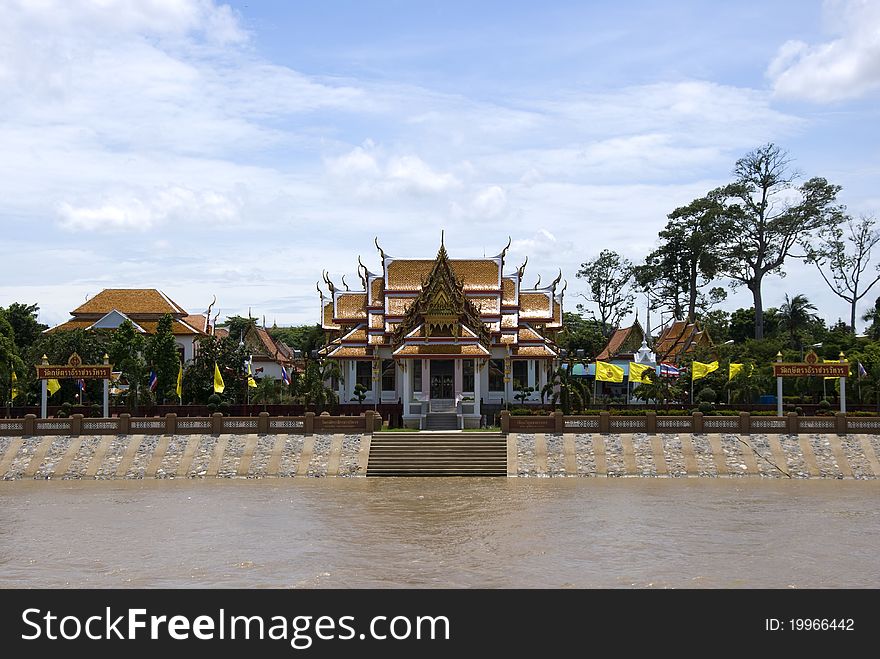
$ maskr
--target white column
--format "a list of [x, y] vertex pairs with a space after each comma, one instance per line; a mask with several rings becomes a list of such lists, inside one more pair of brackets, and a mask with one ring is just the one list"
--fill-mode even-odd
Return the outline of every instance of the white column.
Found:
[[411, 379], [413, 375], [414, 368], [407, 368], [407, 361], [401, 359], [397, 377], [402, 378], [403, 415], [407, 417], [410, 413], [411, 390], [412, 384]]
[[461, 395], [463, 388], [463, 359], [454, 359], [454, 385], [453, 398], [456, 398]]
[[537, 396], [539, 401], [541, 398], [541, 392], [547, 383], [547, 367], [548, 363], [545, 360], [535, 361], [538, 371], [538, 375]]
[[[846, 377], [840, 377], [840, 411], [845, 414], [846, 412]], [[847, 363], [843, 352], [841, 350], [840, 357], [840, 363]]]
[[47, 379], [41, 379], [41, 418], [47, 418]]
[[345, 398], [345, 384], [348, 380], [348, 375], [346, 371], [348, 362], [345, 360], [340, 360], [339, 367], [340, 376], [337, 383], [337, 393], [340, 402], [344, 402]]
[[[104, 378], [103, 395], [103, 412], [104, 418], [110, 418], [109, 409], [109, 378]], [[109, 356], [105, 353], [103, 360], [105, 365], [109, 365]]]
[[[782, 377], [777, 377], [777, 416], [783, 416], [783, 381]], [[781, 352], [777, 352], [777, 362], [782, 362], [782, 356]], [[692, 385], [692, 397], [693, 395], [693, 383]]]
[[483, 372], [482, 360], [474, 360], [474, 413], [478, 415], [481, 414], [480, 408], [481, 386], [482, 370]]
[[[422, 387], [423, 401], [429, 401], [430, 385], [430, 359], [422, 359]], [[425, 410], [423, 406], [423, 414]]]

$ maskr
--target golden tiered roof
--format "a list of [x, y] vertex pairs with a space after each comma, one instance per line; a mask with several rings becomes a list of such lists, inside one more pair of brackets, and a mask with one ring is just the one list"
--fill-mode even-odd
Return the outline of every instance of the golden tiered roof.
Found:
[[450, 259], [442, 244], [435, 259], [403, 259], [387, 255], [375, 241], [381, 260], [381, 271], [374, 274], [358, 259], [358, 275], [364, 287], [360, 290], [339, 290], [327, 274], [323, 276], [329, 297], [318, 287], [322, 300], [322, 324], [328, 343], [325, 353], [333, 357], [368, 358], [383, 346], [390, 346], [395, 357], [438, 354], [486, 356], [493, 346], [504, 347], [515, 357], [552, 357], [556, 355], [555, 336], [561, 327], [564, 288], [557, 290], [561, 274], [549, 286], [526, 289], [521, 283], [526, 263], [512, 272], [504, 273], [506, 252], [510, 244], [497, 256], [478, 259]]

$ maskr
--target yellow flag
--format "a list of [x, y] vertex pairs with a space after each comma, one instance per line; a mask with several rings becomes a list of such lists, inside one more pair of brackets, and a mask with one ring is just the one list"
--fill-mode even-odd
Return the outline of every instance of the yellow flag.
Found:
[[215, 362], [214, 376], [213, 387], [214, 393], [221, 393], [225, 390], [225, 385], [217, 363]]
[[17, 375], [13, 369], [11, 376], [11, 400], [14, 400], [19, 394], [17, 387]]
[[729, 379], [733, 379], [735, 377], [741, 372], [742, 372], [745, 364], [739, 363], [729, 363]]
[[182, 363], [179, 368], [179, 372], [177, 378], [176, 389], [176, 393], [178, 398], [182, 399], [182, 382], [183, 374]]
[[692, 379], [694, 380], [706, 377], [709, 373], [713, 372], [719, 368], [719, 364], [717, 360], [709, 363], [703, 363], [695, 361], [692, 364]]
[[55, 394], [62, 387], [57, 379], [47, 379], [47, 389], [50, 396]]
[[249, 360], [247, 363], [248, 387], [255, 388], [258, 386], [252, 374], [252, 368], [251, 363]]
[[606, 362], [597, 361], [595, 365], [596, 369], [596, 380], [617, 383], [622, 383], [623, 381], [624, 373], [623, 368]]
[[651, 383], [652, 381], [647, 374], [650, 373], [656, 373], [655, 367], [650, 365], [640, 364], [632, 362], [629, 365], [629, 382]]
[[[832, 360], [824, 359], [823, 362], [827, 364], [838, 364], [843, 363], [838, 360]], [[825, 379], [823, 380], [835, 380], [839, 379], [838, 377], [834, 376], [827, 376], [823, 378]]]

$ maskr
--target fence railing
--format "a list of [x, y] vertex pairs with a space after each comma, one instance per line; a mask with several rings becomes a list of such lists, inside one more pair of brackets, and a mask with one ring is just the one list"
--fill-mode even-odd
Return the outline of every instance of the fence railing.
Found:
[[171, 413], [162, 418], [152, 417], [133, 417], [125, 413], [113, 418], [88, 418], [76, 413], [68, 418], [52, 418], [44, 419], [29, 415], [22, 419], [0, 419], [0, 436], [85, 435], [123, 435], [140, 434], [151, 435], [234, 434], [311, 434], [315, 432], [328, 433], [360, 433], [381, 429], [382, 416], [370, 409], [358, 416], [333, 416], [308, 412], [301, 416], [282, 416], [272, 417], [267, 413], [261, 413], [255, 417], [233, 417], [215, 413], [207, 418], [181, 417]]
[[880, 417], [848, 416], [838, 413], [832, 416], [802, 416], [792, 413], [782, 416], [753, 415], [747, 412], [741, 412], [736, 416], [712, 416], [696, 412], [691, 415], [665, 416], [649, 411], [640, 416], [616, 416], [606, 411], [590, 416], [565, 416], [559, 411], [543, 416], [518, 416], [502, 410], [500, 418], [502, 432], [530, 432], [539, 431], [557, 433], [677, 433], [796, 434], [846, 433], [880, 434]]

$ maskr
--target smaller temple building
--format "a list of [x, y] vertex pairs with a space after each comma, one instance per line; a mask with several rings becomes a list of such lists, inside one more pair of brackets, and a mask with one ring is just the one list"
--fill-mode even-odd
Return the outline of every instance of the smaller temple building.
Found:
[[210, 333], [210, 322], [208, 314], [190, 314], [158, 289], [105, 289], [71, 312], [72, 319], [44, 331], [48, 333], [76, 329], [116, 329], [126, 320], [130, 320], [136, 330], [144, 334], [154, 334], [160, 318], [167, 313], [173, 317], [172, 330], [182, 361], [191, 360], [195, 353], [196, 339]]

